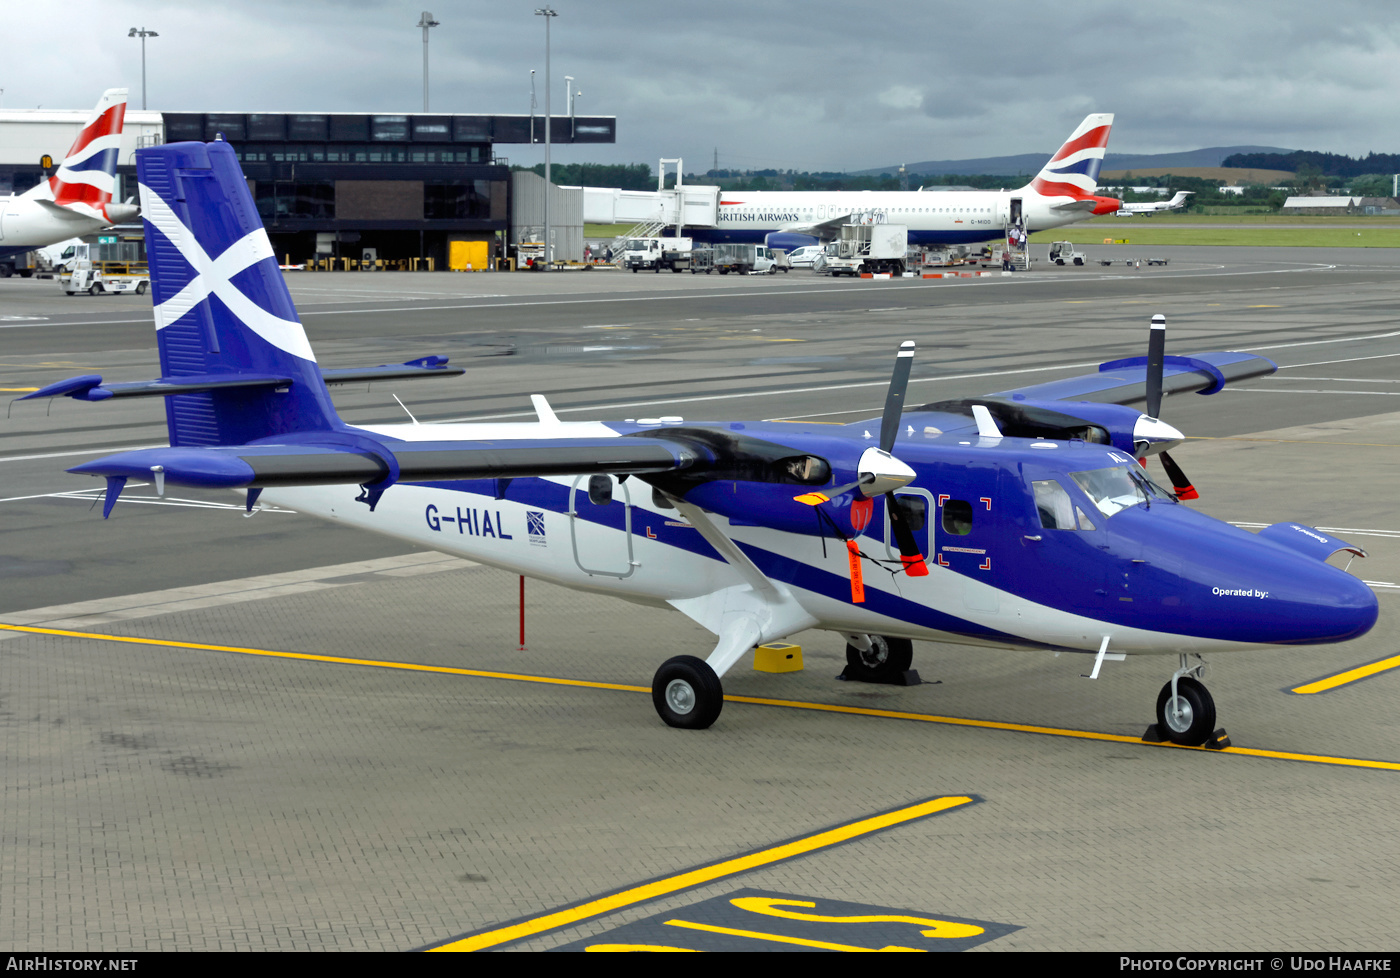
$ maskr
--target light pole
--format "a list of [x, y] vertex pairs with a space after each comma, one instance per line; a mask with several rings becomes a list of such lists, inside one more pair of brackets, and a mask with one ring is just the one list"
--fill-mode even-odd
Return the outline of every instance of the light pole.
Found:
[[146, 86], [146, 61], [145, 46], [146, 38], [159, 36], [158, 32], [146, 30], [143, 26], [140, 30], [134, 27], [129, 30], [128, 37], [137, 37], [141, 38], [142, 62], [142, 110], [147, 109]]
[[423, 110], [426, 114], [429, 110], [429, 28], [439, 26], [439, 22], [435, 20], [430, 12], [424, 11], [417, 26], [422, 29], [423, 45]]
[[535, 81], [536, 70], [531, 68], [530, 75], [531, 85], [530, 108], [530, 141], [533, 145], [536, 141], [535, 132], [535, 116], [537, 104]]
[[552, 251], [550, 214], [551, 154], [551, 132], [552, 128], [551, 105], [550, 40], [550, 22], [558, 14], [550, 7], [536, 8], [534, 14], [545, 17], [546, 31], [546, 70], [545, 141], [546, 148], [544, 205], [545, 267], [548, 271], [551, 267]]
[[576, 98], [581, 97], [581, 91], [577, 91], [572, 88], [573, 76], [566, 76], [566, 88], [570, 121], [570, 137], [572, 142], [576, 135], [575, 120], [575, 102]]

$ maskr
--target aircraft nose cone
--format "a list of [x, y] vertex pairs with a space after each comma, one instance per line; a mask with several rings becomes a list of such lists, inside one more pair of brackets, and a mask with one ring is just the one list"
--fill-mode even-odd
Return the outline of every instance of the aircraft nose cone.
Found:
[[1272, 577], [1271, 586], [1252, 602], [1255, 613], [1273, 635], [1267, 640], [1279, 644], [1317, 644], [1347, 641], [1363, 635], [1373, 627], [1378, 617], [1379, 605], [1374, 591], [1361, 580], [1337, 568], [1308, 557], [1299, 557], [1289, 565], [1278, 567]]

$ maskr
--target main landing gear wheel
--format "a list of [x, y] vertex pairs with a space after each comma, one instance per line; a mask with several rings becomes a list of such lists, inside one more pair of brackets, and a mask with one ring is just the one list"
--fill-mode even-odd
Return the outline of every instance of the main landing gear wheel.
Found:
[[870, 649], [863, 651], [848, 643], [846, 647], [847, 669], [845, 674], [849, 679], [877, 683], [886, 683], [900, 678], [912, 665], [912, 642], [907, 639], [872, 635]]
[[1156, 711], [1159, 731], [1174, 743], [1189, 746], [1202, 746], [1212, 737], [1216, 718], [1216, 709], [1212, 698], [1205, 686], [1195, 679], [1188, 676], [1177, 679], [1177, 695], [1173, 699], [1171, 682], [1166, 683], [1159, 694]]
[[720, 679], [706, 662], [695, 656], [675, 656], [663, 663], [654, 676], [652, 687], [653, 703], [661, 719], [669, 726], [688, 729], [704, 729], [710, 727], [719, 716], [723, 705], [723, 693]]

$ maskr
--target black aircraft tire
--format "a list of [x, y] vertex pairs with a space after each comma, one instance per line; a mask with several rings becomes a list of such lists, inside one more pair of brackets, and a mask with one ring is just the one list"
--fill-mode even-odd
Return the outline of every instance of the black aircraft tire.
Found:
[[668, 726], [685, 729], [705, 729], [711, 726], [719, 716], [723, 705], [722, 682], [707, 663], [693, 656], [682, 655], [666, 660], [655, 674], [652, 686], [652, 698], [657, 713]]
[[1212, 697], [1202, 683], [1188, 676], [1177, 680], [1178, 697], [1184, 701], [1180, 717], [1168, 709], [1168, 703], [1171, 698], [1171, 682], [1166, 683], [1159, 694], [1156, 711], [1159, 732], [1167, 736], [1172, 742], [1187, 746], [1201, 746], [1209, 739], [1214, 730], [1216, 719], [1216, 709]]
[[850, 643], [846, 645], [847, 673], [849, 678], [870, 682], [881, 682], [899, 677], [912, 666], [912, 642], [908, 639], [871, 635], [871, 649], [863, 653]]

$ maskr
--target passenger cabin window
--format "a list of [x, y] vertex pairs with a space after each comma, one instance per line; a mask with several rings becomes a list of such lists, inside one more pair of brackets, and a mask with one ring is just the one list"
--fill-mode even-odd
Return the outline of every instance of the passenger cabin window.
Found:
[[953, 535], [968, 535], [972, 528], [973, 510], [971, 505], [968, 501], [950, 499], [943, 503], [942, 525], [944, 532]]

